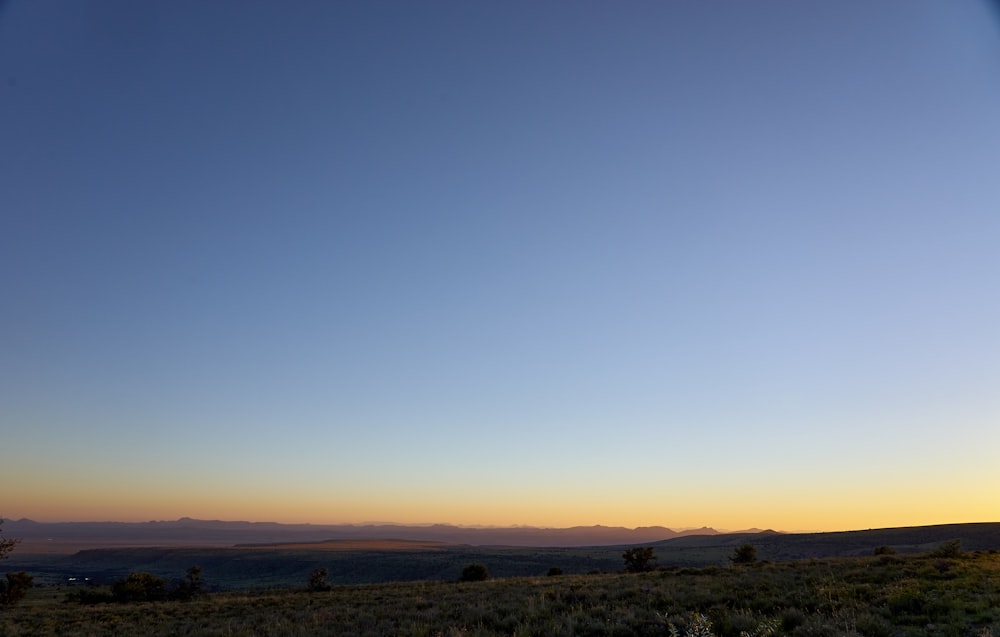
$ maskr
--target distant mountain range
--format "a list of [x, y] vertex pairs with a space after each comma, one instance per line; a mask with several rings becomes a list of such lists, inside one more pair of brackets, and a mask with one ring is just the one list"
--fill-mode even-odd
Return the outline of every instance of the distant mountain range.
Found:
[[[372, 540], [383, 539], [428, 541], [479, 546], [545, 547], [567, 547], [621, 545], [657, 542], [685, 536], [719, 535], [719, 531], [708, 527], [678, 531], [658, 526], [634, 528], [599, 526], [581, 526], [565, 528], [513, 527], [465, 527], [442, 524], [413, 526], [390, 524], [348, 525], [285, 524], [266, 522], [219, 521], [182, 518], [175, 521], [155, 521], [136, 523], [112, 522], [77, 522], [43, 523], [25, 519], [5, 521], [2, 529], [5, 536], [22, 539], [21, 551], [60, 552], [88, 548], [119, 546], [224, 546], [318, 542], [330, 540]], [[757, 528], [738, 533], [758, 533]]]

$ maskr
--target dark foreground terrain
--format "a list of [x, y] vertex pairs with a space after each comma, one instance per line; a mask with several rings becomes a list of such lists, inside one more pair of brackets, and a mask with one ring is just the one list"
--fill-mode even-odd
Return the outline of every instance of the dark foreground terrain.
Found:
[[995, 551], [938, 552], [920, 554], [814, 559], [707, 568], [675, 567], [646, 573], [497, 578], [479, 582], [423, 582], [338, 586], [327, 592], [307, 592], [301, 588], [271, 591], [212, 593], [190, 601], [84, 604], [63, 601], [75, 589], [64, 586], [37, 587], [21, 605], [0, 611], [0, 635], [187, 635], [367, 635], [560, 636], [715, 635], [721, 637], [772, 635], [816, 636], [853, 635], [884, 637], [919, 635], [976, 636], [1000, 635], [1000, 555]]

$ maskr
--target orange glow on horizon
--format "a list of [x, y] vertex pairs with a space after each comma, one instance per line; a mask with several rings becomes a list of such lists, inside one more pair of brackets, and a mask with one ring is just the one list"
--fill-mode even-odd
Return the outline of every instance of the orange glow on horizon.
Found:
[[599, 525], [628, 527], [661, 526], [677, 530], [707, 526], [718, 530], [769, 529], [788, 532], [835, 531], [958, 523], [995, 521], [996, 515], [985, 505], [971, 506], [961, 502], [945, 503], [939, 506], [889, 506], [876, 502], [836, 506], [801, 503], [787, 507], [777, 505], [750, 510], [727, 503], [690, 508], [673, 507], [657, 512], [638, 512], [614, 506], [603, 509], [597, 502], [587, 508], [562, 508], [557, 512], [543, 510], [539, 507], [520, 507], [518, 503], [486, 506], [450, 507], [427, 505], [394, 506], [383, 503], [359, 507], [304, 507], [294, 502], [284, 504], [276, 500], [251, 502], [234, 499], [224, 503], [183, 498], [140, 502], [136, 500], [79, 501], [68, 498], [42, 506], [15, 501], [7, 503], [4, 518], [27, 518], [42, 522], [79, 521], [107, 521], [140, 522], [154, 520], [173, 520], [185, 517], [198, 519], [303, 524], [356, 524], [379, 523], [410, 525], [449, 524], [460, 526], [531, 526], [556, 528]]
[[558, 527], [603, 525], [628, 527], [661, 526], [674, 529], [710, 527], [722, 530], [771, 529], [782, 531], [832, 531], [972, 522], [997, 521], [995, 478], [978, 469], [953, 484], [933, 478], [875, 484], [859, 479], [852, 483], [800, 482], [763, 484], [702, 481], [697, 489], [593, 481], [579, 485], [525, 482], [521, 484], [467, 482], [458, 486], [429, 484], [406, 487], [382, 484], [336, 489], [322, 483], [299, 487], [296, 481], [260, 480], [252, 483], [235, 479], [131, 482], [114, 475], [90, 474], [87, 482], [40, 476], [5, 494], [0, 513], [4, 518], [28, 518], [40, 521], [141, 521], [189, 518], [290, 523], [335, 524], [383, 523]]

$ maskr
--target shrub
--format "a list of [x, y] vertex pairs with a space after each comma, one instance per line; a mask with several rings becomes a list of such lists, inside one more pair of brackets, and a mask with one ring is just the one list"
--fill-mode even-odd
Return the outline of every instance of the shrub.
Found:
[[756, 548], [751, 544], [745, 543], [736, 547], [733, 554], [729, 559], [735, 564], [753, 564], [757, 561]]
[[891, 623], [885, 618], [870, 612], [865, 612], [858, 615], [856, 619], [857, 632], [868, 637], [892, 637], [895, 633], [894, 628]]
[[328, 571], [326, 568], [316, 568], [311, 574], [308, 580], [307, 587], [308, 591], [313, 592], [323, 592], [330, 591], [332, 587], [327, 581]]
[[883, 546], [876, 547], [873, 552], [873, 555], [877, 556], [888, 555], [895, 555], [897, 552], [895, 548], [891, 546], [885, 545], [881, 545]]
[[28, 589], [33, 586], [33, 577], [22, 571], [15, 573], [10, 573], [6, 574], [6, 581], [0, 580], [0, 605], [14, 605], [24, 597]]
[[625, 571], [631, 573], [645, 572], [654, 570], [656, 559], [653, 547], [636, 547], [625, 551], [622, 555], [625, 565]]
[[887, 606], [893, 617], [897, 617], [905, 615], [919, 615], [923, 614], [926, 604], [926, 600], [924, 595], [917, 587], [906, 587], [890, 594], [887, 598]]
[[162, 578], [158, 577], [146, 572], [132, 572], [124, 579], [117, 581], [112, 585], [111, 594], [115, 601], [124, 603], [133, 602], [158, 601], [166, 598], [166, 581]]
[[783, 609], [780, 616], [781, 626], [785, 632], [791, 632], [798, 627], [804, 624], [806, 620], [806, 615], [804, 611], [796, 607]]
[[550, 576], [558, 576], [563, 574], [563, 572], [561, 568], [557, 567], [552, 567], [548, 570], [547, 575]]
[[91, 605], [109, 603], [116, 601], [113, 595], [107, 592], [95, 590], [79, 590], [67, 594], [64, 601], [68, 603], [75, 602], [85, 605]]
[[682, 621], [676, 624], [672, 621], [668, 623], [668, 634], [672, 637], [715, 637], [712, 631], [712, 623], [706, 615], [699, 613], [692, 613], [687, 622]]
[[[13, 551], [14, 547], [20, 542], [20, 539], [14, 538], [4, 539], [0, 537], [0, 560], [5, 559], [9, 553]], [[1, 527], [4, 519], [0, 518], [0, 525]], [[2, 532], [1, 528], [0, 532]]]
[[[33, 577], [22, 571], [17, 573], [7, 573], [6, 581], [0, 580], [0, 605], [14, 605], [24, 597], [27, 590], [33, 586]], [[0, 560], [4, 560], [20, 541], [16, 538], [5, 539], [0, 536]], [[0, 518], [0, 526], [4, 520]]]
[[940, 558], [953, 558], [960, 557], [962, 553], [961, 541], [956, 539], [944, 542], [936, 549], [930, 553], [931, 557]]
[[201, 566], [192, 566], [186, 570], [186, 578], [178, 582], [170, 592], [169, 597], [176, 600], [187, 601], [204, 593], [203, 586], [201, 579]]
[[470, 564], [464, 568], [458, 581], [465, 582], [473, 582], [484, 581], [490, 578], [487, 567], [483, 564], [478, 563], [474, 564]]

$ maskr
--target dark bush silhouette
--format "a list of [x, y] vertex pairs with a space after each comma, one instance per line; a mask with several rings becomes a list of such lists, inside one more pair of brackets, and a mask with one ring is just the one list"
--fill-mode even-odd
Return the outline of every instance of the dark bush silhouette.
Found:
[[563, 574], [563, 572], [561, 568], [557, 567], [552, 567], [548, 570], [547, 575], [550, 576], [558, 576]]
[[489, 573], [487, 567], [483, 564], [477, 564], [479, 563], [466, 566], [463, 570], [459, 581], [464, 582], [474, 582], [489, 580]]
[[625, 565], [625, 571], [631, 573], [645, 572], [654, 570], [656, 566], [656, 559], [653, 547], [636, 547], [625, 551], [622, 555]]
[[165, 579], [145, 572], [132, 572], [125, 578], [113, 583], [109, 592], [98, 590], [81, 590], [68, 593], [64, 601], [90, 605], [116, 602], [121, 603], [144, 602], [170, 600], [188, 601], [205, 593], [200, 566], [192, 566], [186, 570], [186, 577], [180, 580], [176, 580], [168, 587]]
[[[6, 559], [9, 553], [11, 553], [16, 545], [21, 541], [17, 538], [9, 538], [5, 539], [0, 536], [0, 560]], [[2, 527], [3, 519], [4, 518], [0, 518], [0, 527]], [[2, 528], [0, 529], [0, 533], [2, 533]]]
[[729, 559], [735, 564], [752, 564], [757, 561], [756, 548], [752, 544], [746, 543], [736, 547], [733, 554]]
[[159, 601], [167, 598], [166, 581], [162, 578], [158, 577], [146, 572], [131, 572], [126, 578], [113, 583], [111, 590], [112, 596], [116, 602], [127, 603], [132, 602]]
[[108, 603], [112, 603], [116, 601], [115, 597], [110, 593], [99, 590], [81, 590], [68, 593], [65, 598], [66, 603], [75, 602], [86, 605], [91, 605]]
[[6, 573], [6, 581], [0, 580], [0, 605], [14, 605], [24, 597], [29, 589], [33, 586], [33, 577], [25, 572], [21, 571], [16, 573]]
[[308, 591], [313, 592], [323, 592], [330, 591], [332, 587], [327, 581], [328, 571], [326, 568], [318, 568], [312, 572], [308, 580], [307, 587]]
[[895, 555], [897, 552], [895, 548], [891, 546], [886, 545], [882, 545], [874, 549], [873, 555], [877, 556], [888, 555]]
[[960, 557], [962, 554], [961, 540], [951, 540], [943, 543], [936, 549], [930, 553], [930, 557], [941, 558], [953, 558]]
[[191, 567], [186, 570], [186, 577], [176, 583], [168, 595], [170, 599], [185, 601], [190, 600], [205, 593], [204, 592], [201, 576], [201, 567], [196, 565]]
[[[33, 577], [22, 571], [20, 572], [6, 574], [6, 580], [0, 580], [0, 605], [14, 605], [24, 597], [26, 593], [33, 585]], [[17, 538], [0, 538], [0, 561], [6, 558], [21, 540]], [[0, 517], [0, 527], [4, 521]]]

